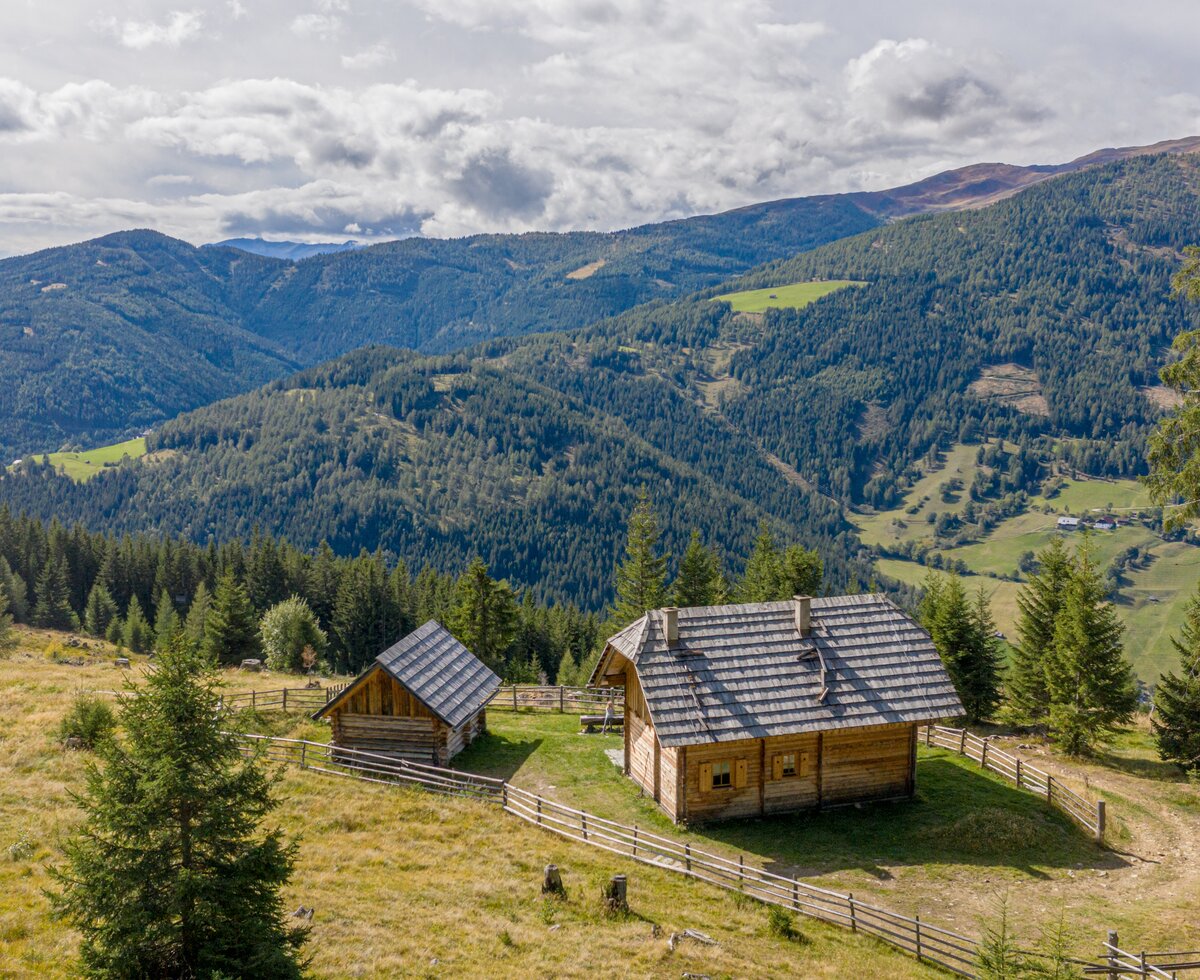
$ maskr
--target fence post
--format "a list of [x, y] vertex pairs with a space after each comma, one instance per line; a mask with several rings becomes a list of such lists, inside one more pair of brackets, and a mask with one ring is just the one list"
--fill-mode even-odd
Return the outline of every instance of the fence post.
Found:
[[921, 940], [920, 921], [919, 914], [914, 915], [915, 927], [915, 954], [918, 962], [922, 962], [922, 949]]
[[1096, 800], [1096, 843], [1103, 845], [1104, 839], [1106, 820], [1106, 802], [1102, 799]]
[[559, 709], [560, 713], [565, 713], [565, 686], [560, 684], [560, 702]]
[[517, 699], [517, 686], [515, 683], [512, 687], [513, 705], [513, 709], [516, 713], [518, 704]]
[[[502, 784], [502, 808], [508, 810], [508, 786], [506, 782]], [[540, 803], [540, 796], [539, 798], [538, 797]]]
[[798, 891], [798, 882], [795, 880], [792, 881], [792, 891], [793, 905], [795, 910], [799, 911], [800, 907]]
[[959, 747], [960, 754], [966, 755], [966, 741], [967, 731], [963, 728], [960, 732], [960, 749]]
[[251, 694], [252, 696], [251, 700], [252, 702], [252, 710], [256, 710], [256, 691], [252, 690]]
[[926, 745], [928, 749], [931, 746], [932, 730], [933, 725], [927, 725], [926, 730]]
[[1052, 804], [1052, 783], [1053, 779], [1052, 775], [1048, 773], [1047, 776], [1046, 799], [1048, 803]]
[[587, 823], [587, 816], [584, 812], [581, 816], [581, 823], [582, 835], [585, 841], [588, 840]]
[[542, 800], [540, 796], [538, 796], [536, 802], [537, 820], [537, 824], [540, 826], [542, 822]]
[[632, 855], [636, 857], [638, 845], [638, 828], [635, 823], [633, 826], [633, 844]]
[[1019, 789], [1022, 785], [1022, 760], [1018, 757], [1015, 762], [1016, 774], [1016, 784]]
[[987, 757], [989, 741], [986, 736], [982, 741], [981, 763], [981, 767], [986, 770], [987, 768]]
[[739, 891], [744, 891], [744, 856], [739, 854], [738, 865], [739, 863]]
[[685, 866], [687, 871], [691, 872], [691, 857], [690, 842], [685, 844]]
[[300, 769], [306, 769], [306, 751], [307, 741], [302, 741], [300, 749]]
[[854, 899], [852, 893], [848, 893], [848, 900], [849, 904], [851, 929], [853, 933], [857, 933], [857, 925], [855, 905]]
[[1115, 974], [1119, 972], [1120, 963], [1115, 952], [1119, 947], [1119, 938], [1117, 930], [1109, 930], [1107, 935], [1108, 957], [1108, 965], [1111, 969], [1110, 972]]
[[287, 696], [288, 690], [285, 686], [282, 690], [282, 709], [285, 714], [287, 711]]

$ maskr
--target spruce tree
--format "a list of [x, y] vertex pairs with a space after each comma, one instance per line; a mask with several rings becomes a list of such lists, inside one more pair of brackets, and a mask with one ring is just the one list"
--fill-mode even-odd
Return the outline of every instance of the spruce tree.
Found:
[[27, 622], [30, 614], [27, 605], [27, 587], [24, 579], [13, 570], [5, 557], [0, 554], [0, 590], [4, 591], [9, 601], [9, 612], [16, 622]]
[[85, 632], [92, 636], [103, 637], [107, 635], [108, 628], [118, 615], [118, 608], [102, 579], [98, 578], [89, 593], [86, 604], [83, 627]]
[[969, 721], [974, 722], [980, 719], [975, 711], [977, 704], [974, 695], [978, 681], [975, 675], [975, 659], [978, 646], [973, 609], [959, 577], [953, 574], [939, 581], [930, 573], [926, 580], [926, 591], [920, 612], [922, 624], [928, 631], [954, 685]]
[[781, 557], [775, 544], [774, 538], [767, 524], [764, 520], [760, 523], [754, 548], [747, 562], [742, 579], [737, 586], [736, 593], [737, 601], [745, 603], [776, 601], [780, 598], [778, 594], [782, 577]]
[[725, 602], [724, 583], [719, 560], [714, 551], [703, 544], [698, 531], [693, 530], [689, 544], [680, 561], [678, 575], [671, 588], [671, 600], [676, 606], [687, 607], [716, 605]]
[[139, 599], [135, 596], [130, 600], [126, 615], [122, 623], [121, 645], [136, 653], [147, 653], [152, 649], [154, 638], [153, 629], [144, 614]]
[[458, 581], [446, 626], [464, 645], [497, 674], [505, 675], [506, 655], [515, 636], [517, 624], [517, 606], [511, 590], [505, 582], [491, 580], [486, 564], [476, 556]]
[[258, 634], [258, 621], [245, 590], [230, 570], [219, 579], [205, 624], [203, 651], [215, 664], [237, 664], [244, 659], [256, 657], [259, 651]]
[[616, 600], [611, 617], [615, 625], [622, 626], [632, 622], [650, 610], [663, 606], [666, 601], [665, 575], [667, 563], [667, 556], [659, 553], [660, 534], [657, 518], [647, 492], [643, 487], [639, 494], [628, 524], [625, 556], [616, 569]]
[[1069, 755], [1081, 755], [1089, 752], [1111, 734], [1115, 725], [1129, 721], [1137, 705], [1137, 689], [1131, 666], [1124, 658], [1121, 639], [1124, 628], [1107, 599], [1102, 577], [1093, 560], [1090, 540], [1085, 536], [1077, 551], [1076, 563], [1065, 591], [1047, 667], [1051, 730]]
[[4, 587], [0, 584], [0, 656], [15, 648], [17, 641], [13, 625], [13, 619], [9, 611], [9, 600]]
[[33, 614], [33, 624], [39, 627], [51, 629], [74, 631], [79, 627], [78, 617], [70, 605], [70, 586], [65, 557], [61, 556], [48, 559], [37, 581], [37, 600]]
[[234, 977], [297, 978], [302, 974], [298, 956], [306, 931], [287, 924], [280, 891], [291, 876], [296, 848], [276, 828], [264, 829], [263, 821], [275, 806], [271, 781], [259, 760], [243, 758], [236, 738], [221, 731], [216, 675], [207, 662], [179, 639], [158, 658], [138, 696], [122, 698], [118, 709], [124, 737], [106, 740], [98, 746], [99, 764], [90, 765], [79, 803], [87, 816], [82, 830], [65, 845], [66, 864], [51, 871], [59, 887], [51, 897], [56, 913], [81, 932], [82, 974], [107, 977]]
[[1001, 676], [1003, 665], [1003, 657], [996, 635], [996, 628], [985, 589], [980, 585], [970, 609], [970, 630], [968, 648], [960, 666], [960, 695], [968, 720], [974, 723], [992, 716], [1001, 702]]
[[167, 591], [163, 590], [160, 595], [156, 609], [156, 615], [154, 627], [155, 638], [154, 643], [156, 649], [161, 651], [170, 644], [176, 633], [181, 632], [182, 626], [178, 612], [171, 597]]
[[1152, 725], [1159, 756], [1165, 761], [1176, 763], [1189, 772], [1200, 772], [1200, 591], [1189, 602], [1179, 636], [1171, 639], [1180, 660], [1180, 674], [1168, 673], [1162, 676], [1155, 692]]
[[816, 551], [806, 549], [799, 545], [791, 545], [785, 551], [780, 562], [780, 581], [776, 598], [781, 601], [790, 599], [795, 596], [816, 596], [821, 588], [824, 572], [822, 560]]
[[1037, 557], [1040, 570], [1030, 576], [1027, 584], [1017, 595], [1019, 611], [1011, 668], [1006, 679], [1006, 694], [1014, 716], [1023, 724], [1044, 725], [1049, 717], [1049, 691], [1046, 675], [1046, 665], [1054, 641], [1055, 629], [1073, 562], [1062, 538], [1057, 535]]
[[203, 644], [208, 616], [211, 608], [211, 595], [204, 581], [200, 581], [197, 585], [184, 622], [183, 632], [189, 643], [198, 649], [202, 648]]

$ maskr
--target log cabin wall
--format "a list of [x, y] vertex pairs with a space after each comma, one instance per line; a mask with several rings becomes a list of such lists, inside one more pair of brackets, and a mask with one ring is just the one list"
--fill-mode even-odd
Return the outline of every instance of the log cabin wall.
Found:
[[822, 773], [822, 806], [853, 802], [894, 798], [910, 795], [913, 783], [911, 747], [915, 724], [892, 724], [824, 732], [823, 736]]
[[645, 703], [637, 676], [633, 668], [626, 670], [625, 703], [626, 759], [626, 771], [644, 791], [657, 801], [661, 799], [661, 772], [659, 780], [660, 794], [656, 796], [656, 755], [657, 739]]

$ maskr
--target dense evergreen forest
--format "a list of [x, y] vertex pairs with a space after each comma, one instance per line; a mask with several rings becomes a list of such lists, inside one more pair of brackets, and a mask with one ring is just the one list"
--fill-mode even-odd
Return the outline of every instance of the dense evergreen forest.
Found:
[[[920, 462], [951, 443], [991, 434], [1028, 444], [1042, 436], [1064, 439], [1072, 463], [1091, 473], [1124, 476], [1141, 472], [1145, 430], [1160, 411], [1140, 388], [1154, 383], [1171, 338], [1189, 325], [1190, 312], [1169, 293], [1182, 244], [1200, 239], [1200, 160], [1192, 155], [1145, 157], [1054, 179], [983, 210], [913, 218], [834, 243], [744, 276], [739, 284], [761, 286], [815, 278], [852, 278], [868, 284], [833, 294], [803, 309], [747, 316], [706, 298], [646, 304], [579, 330], [489, 341], [459, 355], [427, 356], [383, 348], [364, 350], [164, 424], [150, 439], [151, 456], [78, 486], [32, 464], [0, 482], [0, 499], [39, 516], [66, 515], [99, 530], [163, 529], [195, 539], [247, 537], [256, 523], [307, 549], [326, 539], [342, 555], [381, 547], [389, 556], [417, 556], [446, 572], [478, 552], [499, 576], [593, 610], [607, 603], [625, 515], [640, 484], [662, 503], [665, 547], [679, 556], [693, 527], [727, 556], [745, 555], [761, 519], [783, 537], [821, 551], [830, 588], [864, 587], [870, 579], [869, 558], [841, 517], [846, 504], [893, 504]], [[1014, 362], [1032, 375], [1044, 404], [1031, 412], [972, 387], [989, 366]]]

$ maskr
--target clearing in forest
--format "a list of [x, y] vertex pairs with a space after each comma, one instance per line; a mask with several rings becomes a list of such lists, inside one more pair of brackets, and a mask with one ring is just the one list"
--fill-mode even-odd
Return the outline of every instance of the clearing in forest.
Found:
[[58, 452], [46, 454], [35, 454], [29, 458], [40, 460], [48, 456], [49, 464], [75, 482], [85, 482], [106, 468], [116, 466], [125, 458], [135, 459], [144, 456], [147, 450], [145, 437], [140, 437], [123, 442], [82, 452]]
[[761, 312], [773, 308], [783, 308], [800, 309], [825, 296], [844, 288], [854, 286], [861, 287], [867, 283], [851, 280], [827, 280], [792, 284], [730, 293], [713, 297], [712, 302], [729, 302], [734, 312]]

